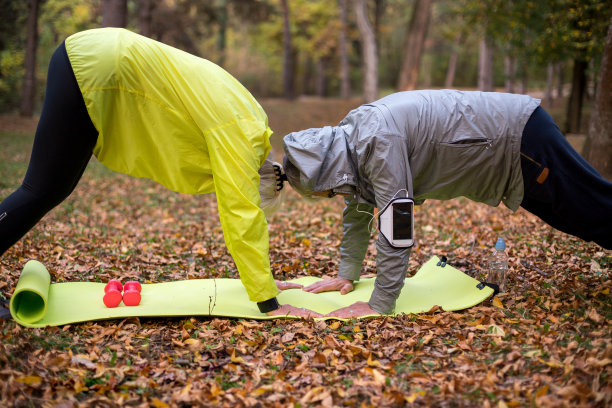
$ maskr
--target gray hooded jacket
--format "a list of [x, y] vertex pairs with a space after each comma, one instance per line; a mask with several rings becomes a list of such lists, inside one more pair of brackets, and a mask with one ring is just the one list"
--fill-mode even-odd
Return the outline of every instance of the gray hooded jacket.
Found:
[[[285, 168], [289, 182], [301, 194], [308, 197], [314, 192], [340, 188], [352, 191], [343, 214], [343, 235], [340, 251], [339, 277], [355, 281], [359, 279], [370, 236], [368, 229], [374, 207], [381, 209], [395, 196], [409, 196], [418, 204], [429, 198], [443, 200], [462, 196], [497, 207], [501, 201], [512, 210], [518, 209], [524, 195], [520, 160], [520, 148], [522, 132], [527, 121], [539, 104], [539, 100], [524, 95], [443, 90], [429, 90], [396, 93], [353, 110], [336, 126], [291, 133], [284, 138]], [[369, 301], [370, 307], [381, 313], [391, 313], [404, 283], [410, 250], [393, 248], [380, 233], [377, 242], [377, 274], [375, 288]]]

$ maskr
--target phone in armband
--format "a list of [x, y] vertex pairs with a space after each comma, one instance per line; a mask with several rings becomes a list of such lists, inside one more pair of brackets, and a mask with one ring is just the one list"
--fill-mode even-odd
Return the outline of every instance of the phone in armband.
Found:
[[414, 246], [414, 201], [409, 198], [397, 198], [390, 201], [379, 214], [379, 228], [380, 232], [387, 240], [391, 246], [398, 248], [408, 248]]

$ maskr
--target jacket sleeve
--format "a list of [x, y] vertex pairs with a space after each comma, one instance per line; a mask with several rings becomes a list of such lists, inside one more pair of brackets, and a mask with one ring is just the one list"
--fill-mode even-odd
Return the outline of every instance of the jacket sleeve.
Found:
[[210, 157], [212, 171], [220, 218], [226, 244], [236, 264], [241, 280], [245, 287], [251, 301], [260, 302], [276, 297], [278, 291], [270, 269], [268, 231], [266, 219], [263, 211], [260, 207], [259, 184], [259, 176], [258, 171], [260, 164], [248, 137], [243, 134], [240, 128], [230, 126], [209, 132], [205, 135]]
[[[377, 135], [364, 142], [358, 153], [360, 157], [367, 157], [360, 170], [373, 186], [376, 199], [376, 204], [379, 209], [384, 208], [391, 199], [397, 197], [413, 197], [412, 177], [408, 160], [408, 147], [405, 139], [395, 135]], [[373, 292], [369, 301], [370, 307], [380, 313], [387, 314], [394, 312], [396, 301], [404, 284], [411, 248], [393, 248], [380, 233], [376, 244], [377, 250], [376, 264], [377, 275]]]
[[346, 206], [343, 212], [343, 231], [342, 240], [340, 248], [340, 263], [338, 276], [342, 278], [354, 281], [359, 280], [363, 261], [368, 247], [370, 236], [369, 227], [373, 212], [373, 207], [366, 204], [358, 204], [357, 199], [345, 199]]

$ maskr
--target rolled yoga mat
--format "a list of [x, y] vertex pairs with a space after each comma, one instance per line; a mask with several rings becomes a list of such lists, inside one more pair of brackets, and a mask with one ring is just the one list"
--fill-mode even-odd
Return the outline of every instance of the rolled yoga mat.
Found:
[[[107, 308], [103, 301], [105, 283], [89, 282], [70, 282], [50, 284], [50, 275], [42, 263], [32, 260], [26, 263], [10, 302], [10, 310], [14, 319], [23, 326], [32, 327], [54, 326], [87, 321], [133, 317], [208, 316], [262, 319], [279, 318], [260, 313], [256, 304], [250, 301], [242, 283], [237, 279], [202, 279], [143, 284], [141, 292], [142, 300], [138, 306], [127, 307], [122, 302], [117, 308]], [[433, 257], [412, 277], [406, 278], [404, 287], [396, 304], [395, 314], [425, 312], [437, 305], [448, 311], [465, 309], [474, 306], [493, 295], [493, 289], [482, 285], [476, 280], [449, 265], [439, 266], [439, 258]], [[307, 308], [323, 314], [348, 306], [357, 301], [368, 301], [374, 286], [374, 278], [356, 281], [354, 291], [342, 296], [339, 292], [310, 293], [297, 289], [285, 290], [278, 295], [279, 302]], [[314, 277], [304, 277], [292, 281], [306, 286], [321, 279]]]

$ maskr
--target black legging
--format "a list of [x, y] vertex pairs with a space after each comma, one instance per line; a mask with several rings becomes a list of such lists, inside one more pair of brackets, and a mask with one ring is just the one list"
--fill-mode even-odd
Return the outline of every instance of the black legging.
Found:
[[57, 48], [50, 61], [45, 99], [35, 136], [29, 167], [21, 186], [0, 204], [0, 256], [22, 237], [48, 212], [70, 195], [84, 172], [97, 140], [98, 133], [89, 116], [81, 93], [69, 61], [65, 46], [64, 43]]

